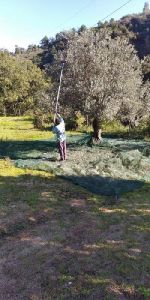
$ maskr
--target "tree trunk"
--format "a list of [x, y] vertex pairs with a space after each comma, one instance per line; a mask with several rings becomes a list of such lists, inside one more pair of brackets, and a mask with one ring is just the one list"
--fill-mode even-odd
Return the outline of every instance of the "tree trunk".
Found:
[[88, 128], [89, 124], [89, 119], [87, 114], [86, 116], [86, 125]]
[[4, 105], [3, 110], [3, 115], [6, 116], [7, 115], [6, 111], [6, 107]]
[[102, 140], [102, 139], [101, 135], [102, 131], [100, 127], [101, 127], [100, 123], [100, 119], [97, 117], [95, 117], [92, 124], [93, 128], [93, 133], [92, 142], [93, 144], [97, 144], [101, 142]]

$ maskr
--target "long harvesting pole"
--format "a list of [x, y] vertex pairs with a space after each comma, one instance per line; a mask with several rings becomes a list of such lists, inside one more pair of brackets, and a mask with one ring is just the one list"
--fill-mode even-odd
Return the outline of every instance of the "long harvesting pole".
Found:
[[64, 63], [63, 61], [62, 66], [60, 76], [59, 86], [58, 89], [56, 103], [55, 112], [57, 113], [58, 104], [60, 93], [61, 84], [63, 73]]

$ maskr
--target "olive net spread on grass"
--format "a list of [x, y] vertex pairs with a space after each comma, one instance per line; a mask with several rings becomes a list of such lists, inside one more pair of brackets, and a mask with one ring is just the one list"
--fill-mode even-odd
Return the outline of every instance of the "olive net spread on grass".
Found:
[[102, 144], [91, 147], [88, 144], [90, 137], [88, 134], [79, 134], [77, 135], [67, 135], [67, 147], [68, 157], [67, 161], [61, 163], [58, 161], [59, 157], [57, 150], [57, 144], [54, 138], [49, 140], [18, 142], [14, 141], [10, 142], [5, 141], [1, 142], [0, 153], [1, 157], [9, 157], [17, 167], [48, 171], [63, 177], [95, 193], [108, 196], [119, 195], [125, 192], [132, 191], [142, 186], [145, 181], [150, 181], [150, 143], [142, 140], [132, 140], [112, 138], [103, 138]]

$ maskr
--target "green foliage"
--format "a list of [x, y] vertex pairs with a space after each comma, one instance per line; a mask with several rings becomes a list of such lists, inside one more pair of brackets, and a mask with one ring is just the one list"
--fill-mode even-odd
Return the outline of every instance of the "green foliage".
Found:
[[147, 135], [150, 136], [150, 118], [149, 118], [146, 123], [146, 127], [145, 130], [144, 130]]
[[144, 136], [150, 136], [150, 118], [146, 118], [148, 119], [143, 120], [140, 124], [138, 128], [139, 132]]
[[82, 129], [85, 122], [85, 117], [80, 113], [82, 112], [78, 111], [75, 113], [75, 121], [77, 129], [81, 129], [80, 130]]
[[84, 128], [85, 122], [85, 118], [81, 113], [80, 111], [76, 111], [74, 115], [74, 117], [73, 115], [70, 119], [69, 116], [66, 121], [66, 129], [69, 130], [83, 130]]
[[52, 117], [51, 115], [45, 114], [38, 110], [37, 110], [34, 115], [33, 120], [33, 124], [35, 128], [40, 129], [41, 129], [41, 130], [46, 128], [48, 126], [53, 122]]
[[38, 68], [30, 61], [26, 60], [22, 60], [6, 52], [1, 51], [0, 54], [0, 113], [4, 115], [12, 114], [15, 115], [20, 115], [24, 113], [28, 110], [33, 108], [37, 101], [37, 97], [40, 97], [43, 92], [49, 89], [49, 83], [46, 79], [44, 72]]
[[113, 120], [111, 121], [107, 119], [106, 119], [102, 121], [102, 130], [105, 132], [112, 133], [127, 132], [128, 128], [122, 125], [120, 121], [116, 120]]
[[138, 292], [142, 295], [140, 296], [143, 296], [145, 300], [148, 299], [146, 300], [150, 299], [150, 289], [148, 288], [144, 288], [146, 287], [142, 286], [138, 288]]
[[39, 114], [35, 115], [34, 118], [33, 123], [35, 128], [42, 129], [44, 128], [44, 116]]

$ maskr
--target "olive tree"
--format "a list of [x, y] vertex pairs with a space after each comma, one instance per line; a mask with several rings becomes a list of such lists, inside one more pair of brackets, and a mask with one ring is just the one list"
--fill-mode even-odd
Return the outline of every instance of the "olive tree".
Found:
[[81, 34], [76, 33], [72, 39], [68, 41], [67, 60], [63, 82], [63, 98], [64, 104], [75, 110], [80, 110], [83, 114], [87, 114], [94, 119], [94, 134], [95, 138], [99, 139], [99, 124], [104, 118], [108, 118], [111, 120], [119, 113], [124, 105], [129, 118], [133, 119], [139, 109], [140, 101], [140, 88], [142, 83], [141, 68], [140, 62], [132, 45], [131, 45], [124, 39], [119, 38], [112, 39], [108, 29], [103, 29], [95, 33], [92, 29], [90, 29], [79, 33]]

